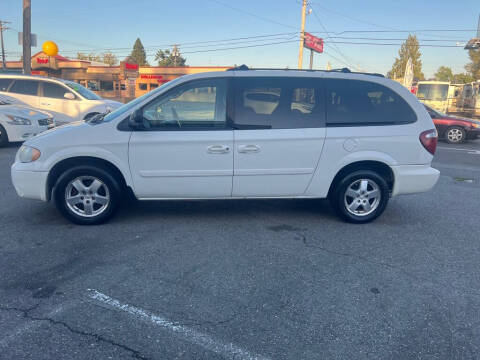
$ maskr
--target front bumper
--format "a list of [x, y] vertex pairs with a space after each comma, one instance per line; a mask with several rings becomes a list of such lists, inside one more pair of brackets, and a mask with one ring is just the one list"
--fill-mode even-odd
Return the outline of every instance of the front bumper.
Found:
[[19, 163], [13, 163], [11, 170], [11, 176], [13, 184], [17, 193], [20, 197], [39, 200], [46, 201], [48, 200], [47, 191], [47, 184], [48, 172], [38, 171], [23, 170], [22, 167], [25, 164]]
[[428, 165], [401, 165], [391, 167], [394, 174], [394, 184], [392, 196], [403, 194], [409, 194], [425, 192], [430, 190], [437, 182], [441, 173]]

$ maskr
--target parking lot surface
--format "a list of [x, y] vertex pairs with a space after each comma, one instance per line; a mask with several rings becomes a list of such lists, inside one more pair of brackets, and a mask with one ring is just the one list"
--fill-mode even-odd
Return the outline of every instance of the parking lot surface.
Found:
[[52, 204], [22, 199], [17, 196], [10, 179], [9, 169], [18, 145], [0, 149], [0, 359], [312, 359], [329, 358], [352, 359], [472, 359], [480, 356], [480, 159], [480, 144], [478, 140], [462, 145], [440, 143], [433, 164], [442, 174], [438, 183], [431, 192], [392, 199], [385, 213], [372, 224], [356, 225], [342, 223], [332, 212], [326, 200], [140, 202], [129, 201], [111, 222], [100, 226], [75, 226], [61, 217]]

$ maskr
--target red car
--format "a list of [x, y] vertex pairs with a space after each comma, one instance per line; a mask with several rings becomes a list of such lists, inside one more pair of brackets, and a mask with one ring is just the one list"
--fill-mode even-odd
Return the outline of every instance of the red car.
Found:
[[444, 114], [425, 105], [426, 109], [432, 118], [438, 133], [438, 137], [444, 139], [449, 143], [453, 143], [458, 144], [470, 139], [476, 139], [480, 134], [480, 121], [471, 119], [457, 117]]

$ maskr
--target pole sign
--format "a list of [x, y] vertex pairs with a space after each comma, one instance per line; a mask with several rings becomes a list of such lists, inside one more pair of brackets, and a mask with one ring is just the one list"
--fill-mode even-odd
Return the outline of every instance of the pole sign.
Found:
[[307, 48], [311, 49], [311, 50], [319, 53], [323, 53], [323, 47], [324, 43], [322, 38], [319, 38], [309, 33], [305, 32], [304, 35], [304, 46]]

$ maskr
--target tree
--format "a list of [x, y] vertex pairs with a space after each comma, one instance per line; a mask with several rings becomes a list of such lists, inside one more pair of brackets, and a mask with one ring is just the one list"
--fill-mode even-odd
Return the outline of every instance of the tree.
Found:
[[186, 60], [186, 59], [182, 57], [177, 47], [174, 47], [173, 51], [168, 50], [162, 51], [163, 50], [158, 50], [155, 56], [155, 61], [159, 62], [158, 63], [158, 66], [164, 66], [168, 67], [177, 66], [185, 66]]
[[454, 75], [450, 67], [442, 66], [440, 66], [434, 76], [435, 76], [435, 80], [440, 81], [452, 81], [454, 77]]
[[418, 40], [416, 36], [410, 34], [406, 40], [401, 46], [399, 53], [399, 57], [395, 58], [395, 61], [390, 72], [386, 75], [390, 78], [400, 78], [404, 77], [405, 69], [407, 63], [409, 58], [411, 58], [413, 66], [414, 78], [418, 80], [422, 80], [425, 78], [422, 69], [421, 55], [420, 50], [420, 46]]
[[471, 62], [465, 66], [466, 71], [467, 70], [468, 74], [472, 76], [475, 80], [480, 80], [480, 50], [469, 50], [469, 55]]
[[101, 62], [101, 58], [100, 56], [93, 53], [87, 54], [89, 55], [79, 52], [77, 54], [77, 59], [82, 60], [92, 61]]
[[452, 82], [456, 84], [464, 84], [469, 83], [475, 81], [475, 79], [469, 74], [464, 73], [454, 74]]
[[129, 57], [130, 62], [132, 62], [141, 66], [149, 65], [148, 64], [146, 57], [146, 53], [143, 45], [140, 39], [138, 37], [135, 42], [131, 53]]
[[104, 52], [102, 56], [102, 62], [109, 65], [110, 66], [116, 65], [118, 62], [116, 55], [110, 52]]

